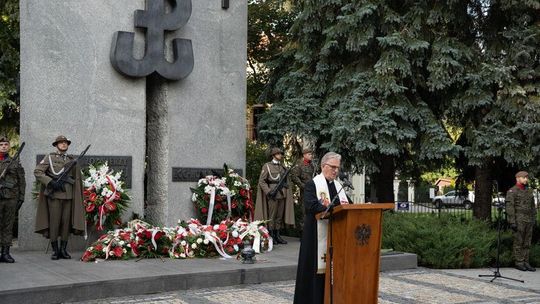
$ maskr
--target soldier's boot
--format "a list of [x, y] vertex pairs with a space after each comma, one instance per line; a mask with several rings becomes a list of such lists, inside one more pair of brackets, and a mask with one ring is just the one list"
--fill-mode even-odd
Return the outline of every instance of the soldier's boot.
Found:
[[6, 262], [5, 259], [5, 246], [1, 246], [1, 252], [0, 259], [0, 263], [2, 263]]
[[521, 271], [527, 271], [527, 269], [524, 262], [518, 262], [515, 264], [515, 268]]
[[282, 244], [287, 244], [288, 242], [283, 239], [280, 234], [280, 230], [278, 229], [276, 229], [275, 232], [277, 243]]
[[536, 270], [537, 269], [533, 267], [527, 262], [525, 262], [524, 265], [527, 270], [528, 271], [535, 272]]
[[11, 255], [10, 254], [10, 246], [2, 246], [2, 261], [6, 263], [14, 263], [15, 261]]
[[51, 241], [51, 246], [53, 250], [51, 257], [52, 260], [58, 260], [60, 258], [60, 254], [58, 244], [59, 243], [55, 240], [56, 241]]
[[71, 257], [67, 251], [67, 241], [62, 240], [61, 243], [59, 255], [60, 258], [65, 259], [71, 259]]
[[270, 232], [270, 236], [271, 236], [273, 240], [273, 244], [275, 245], [279, 245], [276, 235], [276, 231], [275, 229], [271, 229]]

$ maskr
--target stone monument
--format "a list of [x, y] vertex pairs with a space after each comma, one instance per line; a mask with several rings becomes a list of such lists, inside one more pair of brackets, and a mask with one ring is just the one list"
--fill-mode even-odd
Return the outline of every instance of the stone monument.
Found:
[[[237, 169], [243, 170], [245, 166], [245, 103], [246, 95], [245, 72], [247, 29], [247, 5], [246, 1], [188, 0], [20, 0], [21, 35], [21, 139], [27, 144], [21, 159], [27, 174], [27, 197], [19, 216], [19, 244], [22, 249], [39, 250], [46, 248], [47, 241], [33, 232], [36, 206], [32, 197], [33, 171], [38, 155], [52, 151], [51, 141], [57, 134], [66, 134], [73, 142], [69, 151], [77, 155], [87, 144], [93, 144], [88, 158], [107, 160], [125, 166], [131, 183], [130, 193], [133, 198], [125, 219], [136, 213], [152, 220], [156, 224], [175, 225], [178, 220], [195, 216], [189, 188], [194, 186], [199, 175], [221, 168], [224, 162]], [[121, 66], [128, 58], [132, 58], [139, 65], [135, 74]], [[157, 58], [161, 50], [164, 59], [158, 65], [155, 60], [144, 63], [145, 58]], [[175, 69], [174, 64], [180, 61], [183, 69]], [[132, 33], [133, 41], [124, 38], [131, 35], [122, 32]], [[159, 45], [154, 44], [160, 39], [165, 41]]]

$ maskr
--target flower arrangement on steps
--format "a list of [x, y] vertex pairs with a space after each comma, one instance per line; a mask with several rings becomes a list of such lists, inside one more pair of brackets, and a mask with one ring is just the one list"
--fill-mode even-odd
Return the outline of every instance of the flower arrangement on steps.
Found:
[[123, 259], [169, 257], [175, 259], [181, 259], [201, 257], [213, 257], [220, 256], [224, 258], [231, 258], [238, 255], [243, 246], [244, 242], [251, 243], [255, 252], [259, 253], [273, 250], [273, 241], [262, 221], [249, 222], [239, 219], [235, 221], [226, 220], [214, 225], [203, 225], [198, 219], [192, 219], [187, 222], [181, 222], [175, 227], [155, 227], [141, 220], [134, 220], [128, 223], [126, 228], [112, 230], [103, 235], [85, 251], [81, 260], [86, 262], [95, 261], [99, 259]]
[[210, 175], [200, 179], [195, 188], [191, 188], [192, 193], [192, 200], [197, 211], [198, 217], [201, 221], [207, 225], [218, 223], [226, 219], [230, 219], [235, 220], [241, 218], [248, 221], [253, 221], [254, 204], [252, 200], [252, 191], [248, 180], [242, 177], [224, 163], [224, 176]]

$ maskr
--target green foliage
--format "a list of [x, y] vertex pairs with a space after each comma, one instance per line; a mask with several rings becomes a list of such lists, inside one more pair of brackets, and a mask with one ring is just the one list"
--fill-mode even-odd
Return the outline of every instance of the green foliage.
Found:
[[17, 89], [19, 78], [19, 1], [11, 0], [0, 1], [0, 123], [4, 133], [11, 133], [15, 130], [18, 130], [19, 111], [19, 98]]
[[257, 103], [267, 81], [269, 72], [266, 63], [279, 53], [290, 38], [288, 31], [294, 19], [295, 15], [292, 4], [282, 0], [248, 0], [248, 76], [247, 80], [248, 92], [248, 104], [252, 104]]
[[247, 140], [246, 149], [246, 172], [245, 177], [249, 182], [253, 190], [253, 199], [255, 200], [257, 194], [258, 184], [259, 175], [260, 175], [263, 164], [269, 161], [269, 158], [267, 152], [268, 147], [266, 145], [256, 142]]
[[449, 215], [444, 215], [440, 217], [428, 215], [420, 216], [409, 214], [392, 214], [388, 213], [384, 215], [383, 228], [383, 248], [391, 248], [397, 251], [412, 252], [418, 255], [420, 265], [435, 268], [459, 268], [482, 267], [488, 266], [495, 259], [496, 233], [488, 223], [476, 220], [465, 220]]
[[[448, 88], [460, 77], [461, 61], [473, 56], [457, 40], [441, 38], [449, 31], [462, 31], [468, 29], [451, 18], [464, 8], [452, 2], [438, 5], [409, 1], [332, 1], [304, 2], [292, 29], [293, 39], [273, 65], [273, 72], [267, 93], [275, 103], [261, 121], [261, 134], [268, 142], [278, 141], [285, 133], [317, 139], [318, 147], [337, 151], [343, 155], [347, 163], [358, 169], [365, 167], [368, 173], [375, 172], [379, 169], [382, 156], [392, 156], [401, 171], [405, 171], [404, 165], [419, 167], [432, 165], [435, 160], [442, 160], [444, 155], [456, 155], [458, 150], [441, 121]], [[431, 21], [432, 16], [442, 16]]]

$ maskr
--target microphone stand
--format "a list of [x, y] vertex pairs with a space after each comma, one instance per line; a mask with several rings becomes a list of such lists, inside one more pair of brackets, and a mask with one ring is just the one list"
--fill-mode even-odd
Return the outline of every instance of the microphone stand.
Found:
[[[333, 208], [336, 202], [339, 197], [339, 193], [345, 189], [346, 185], [343, 185], [339, 191], [336, 194], [321, 217], [321, 219], [327, 218], [328, 214], [329, 226], [329, 241], [328, 252], [330, 267], [330, 303], [333, 304], [333, 292], [334, 278], [333, 255], [333, 229], [332, 225], [333, 213]], [[333, 183], [336, 183], [335, 179]]]
[[502, 276], [500, 272], [500, 253], [501, 233], [502, 211], [505, 204], [501, 203], [498, 191], [498, 185], [495, 181], [496, 192], [497, 198], [497, 210], [498, 214], [497, 225], [497, 229], [498, 233], [497, 238], [497, 249], [496, 264], [496, 268], [493, 272], [493, 274], [487, 275], [477, 275], [480, 277], [491, 277], [490, 283], [498, 278], [510, 280], [523, 283], [525, 282], [522, 280], [516, 279], [508, 277]]

